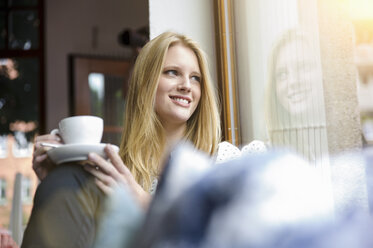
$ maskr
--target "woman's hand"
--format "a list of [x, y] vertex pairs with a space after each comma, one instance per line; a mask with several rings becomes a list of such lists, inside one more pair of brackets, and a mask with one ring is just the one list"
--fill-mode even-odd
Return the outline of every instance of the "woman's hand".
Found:
[[3, 248], [17, 248], [19, 247], [16, 243], [11, 236], [10, 232], [7, 230], [0, 227], [0, 247]]
[[89, 172], [96, 177], [96, 184], [103, 192], [107, 194], [111, 194], [116, 187], [123, 185], [128, 188], [140, 205], [145, 209], [148, 207], [151, 198], [150, 194], [145, 191], [137, 182], [129, 170], [124, 164], [117, 152], [113, 149], [111, 145], [107, 145], [105, 148], [105, 152], [110, 160], [110, 162], [106, 160], [100, 156], [94, 153], [90, 153], [88, 156], [89, 161], [93, 163], [93, 166], [85, 166], [84, 168]]
[[39, 136], [35, 137], [34, 148], [32, 164], [32, 167], [39, 180], [43, 180], [51, 169], [56, 166], [53, 162], [49, 160], [46, 153], [50, 148], [42, 146], [41, 143], [46, 143], [61, 144], [61, 139], [59, 136], [52, 134], [48, 134]]

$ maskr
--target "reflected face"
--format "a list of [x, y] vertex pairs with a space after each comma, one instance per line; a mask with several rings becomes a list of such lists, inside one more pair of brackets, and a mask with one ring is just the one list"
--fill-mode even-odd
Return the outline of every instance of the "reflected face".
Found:
[[155, 102], [155, 110], [159, 117], [163, 125], [185, 125], [194, 112], [198, 105], [201, 95], [201, 74], [197, 57], [191, 49], [181, 44], [177, 44], [170, 47], [166, 55], [165, 61], [158, 85]]
[[279, 101], [287, 111], [293, 114], [298, 114], [302, 113], [311, 107], [313, 103], [317, 101], [317, 93], [321, 83], [320, 73], [317, 71], [316, 60], [309, 46], [303, 41], [297, 40], [286, 43], [279, 52], [275, 66], [275, 73], [276, 93]]

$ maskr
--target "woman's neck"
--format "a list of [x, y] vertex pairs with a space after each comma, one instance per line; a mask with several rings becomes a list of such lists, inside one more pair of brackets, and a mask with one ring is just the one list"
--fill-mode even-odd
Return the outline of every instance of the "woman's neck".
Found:
[[160, 171], [162, 171], [167, 159], [168, 158], [170, 153], [174, 147], [179, 141], [183, 139], [185, 134], [186, 124], [184, 125], [175, 126], [167, 125], [163, 125], [165, 137], [165, 144], [163, 153], [161, 157], [160, 164]]
[[186, 124], [182, 125], [172, 125], [164, 126], [165, 130], [165, 145], [166, 151], [168, 151], [172, 149], [179, 141], [183, 139], [185, 135], [186, 125]]

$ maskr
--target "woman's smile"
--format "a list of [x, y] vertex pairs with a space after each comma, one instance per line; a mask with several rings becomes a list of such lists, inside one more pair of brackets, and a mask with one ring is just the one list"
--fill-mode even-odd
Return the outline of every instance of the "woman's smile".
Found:
[[183, 107], [190, 107], [191, 99], [191, 98], [183, 96], [170, 96], [170, 97], [174, 102], [174, 103]]

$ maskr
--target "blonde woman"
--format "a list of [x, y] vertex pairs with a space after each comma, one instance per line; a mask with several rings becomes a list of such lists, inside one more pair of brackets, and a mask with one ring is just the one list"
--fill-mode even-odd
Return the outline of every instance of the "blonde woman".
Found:
[[275, 43], [269, 59], [269, 71], [268, 69], [269, 80], [267, 85], [266, 108], [266, 118], [269, 137], [271, 145], [276, 146], [291, 148], [310, 161], [314, 163], [323, 156], [326, 142], [324, 104], [321, 69], [316, 46], [311, 37], [300, 29], [294, 28], [285, 31]]
[[164, 162], [173, 146], [183, 140], [189, 141], [198, 149], [212, 155], [216, 152], [220, 138], [220, 120], [214, 88], [210, 78], [207, 62], [204, 53], [195, 42], [183, 35], [171, 32], [165, 32], [149, 42], [142, 49], [137, 59], [131, 76], [124, 115], [124, 124], [119, 156], [109, 145], [104, 149], [110, 159], [108, 161], [93, 153], [89, 154], [90, 165], [82, 166], [67, 164], [56, 168], [48, 172], [45, 152], [40, 145], [41, 142], [60, 142], [58, 137], [51, 135], [40, 136], [36, 138], [33, 168], [42, 181], [35, 196], [33, 211], [25, 235], [23, 247], [33, 246], [46, 247], [51, 245], [69, 247], [90, 247], [95, 239], [97, 220], [101, 212], [105, 194], [109, 194], [118, 185], [123, 185], [128, 188], [140, 206], [146, 209], [151, 198], [150, 192], [162, 170]]

